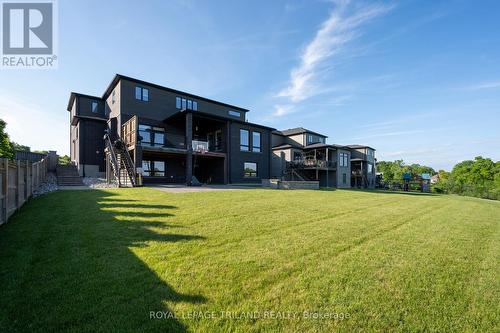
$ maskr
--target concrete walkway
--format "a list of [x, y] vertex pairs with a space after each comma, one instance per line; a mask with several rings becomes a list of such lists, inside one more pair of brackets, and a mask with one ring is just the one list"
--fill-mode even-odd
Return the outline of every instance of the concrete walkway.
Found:
[[88, 186], [84, 185], [80, 185], [82, 186], [58, 186], [58, 190], [88, 190], [93, 189]]
[[156, 185], [151, 184], [145, 186], [147, 187], [170, 193], [185, 193], [196, 192], [217, 191], [240, 190], [259, 189], [263, 187], [257, 186], [235, 185], [213, 185], [193, 186], [189, 186], [177, 184], [160, 184]]

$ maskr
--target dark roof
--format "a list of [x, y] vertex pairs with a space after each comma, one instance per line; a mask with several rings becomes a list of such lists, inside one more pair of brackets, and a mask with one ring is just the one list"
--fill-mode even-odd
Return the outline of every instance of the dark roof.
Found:
[[278, 130], [274, 130], [273, 132], [272, 130], [272, 134], [274, 134], [284, 136], [284, 134], [282, 132]]
[[236, 119], [228, 118], [201, 111], [197, 111], [185, 109], [177, 112], [171, 115], [165, 119], [165, 120], [169, 119], [173, 117], [177, 117], [181, 114], [189, 112], [190, 113], [192, 113], [196, 115], [198, 114], [202, 115], [206, 117], [213, 118], [226, 121], [229, 120], [236, 123], [245, 124], [255, 127], [266, 129], [272, 131], [276, 129], [267, 126], [240, 120]]
[[309, 133], [326, 138], [328, 137], [324, 135], [313, 131], [308, 130], [302, 127], [296, 127], [298, 128], [294, 128], [280, 131], [281, 135], [287, 136], [305, 133]]
[[210, 99], [196, 95], [177, 90], [145, 81], [119, 74], [116, 74], [112, 81], [111, 81], [101, 99], [106, 99], [112, 91], [118, 82], [122, 79], [129, 81], [163, 90], [177, 94], [205, 101], [210, 103], [214, 103], [219, 105], [236, 109], [242, 111], [247, 112], [250, 110], [232, 105]]
[[282, 149], [297, 148], [301, 149], [304, 147], [299, 144], [291, 143], [286, 143], [276, 146], [272, 147], [272, 149], [277, 149], [275, 150]]
[[369, 148], [370, 149], [375, 150], [375, 149], [369, 146], [363, 145], [354, 144], [352, 145], [346, 145], [348, 148], [355, 149]]
[[73, 92], [71, 92], [69, 101], [68, 102], [67, 111], [71, 111], [71, 108], [73, 104], [76, 97], [84, 97], [92, 99], [101, 100], [101, 97], [93, 96], [79, 93]]
[[344, 149], [349, 149], [345, 146], [334, 144], [315, 143], [315, 144], [308, 145], [304, 147], [304, 149], [308, 149], [325, 148]]

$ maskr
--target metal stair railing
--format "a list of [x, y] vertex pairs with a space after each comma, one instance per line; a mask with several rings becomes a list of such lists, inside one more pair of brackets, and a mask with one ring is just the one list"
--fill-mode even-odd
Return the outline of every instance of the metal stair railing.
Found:
[[111, 164], [113, 172], [114, 175], [118, 182], [118, 186], [121, 187], [120, 173], [119, 172], [120, 169], [114, 147], [112, 143], [111, 139], [107, 133], [106, 133], [104, 137], [106, 144], [109, 153], [108, 153], [111, 158]]

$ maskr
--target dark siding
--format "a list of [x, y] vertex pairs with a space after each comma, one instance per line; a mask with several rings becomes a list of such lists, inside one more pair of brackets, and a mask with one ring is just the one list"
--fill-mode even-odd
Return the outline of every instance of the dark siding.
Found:
[[[140, 85], [136, 83], [122, 79], [120, 88], [121, 90], [121, 114], [134, 114], [145, 118], [162, 121], [168, 117], [176, 113], [181, 110], [176, 108], [176, 96], [183, 97], [184, 96], [146, 85]], [[230, 119], [234, 119], [245, 120], [245, 112], [217, 104], [186, 97], [187, 99], [196, 100], [198, 103], [198, 111], [212, 114]], [[138, 86], [149, 89], [149, 102], [135, 100], [135, 87]], [[241, 115], [240, 119], [228, 115], [229, 110], [239, 111]]]
[[103, 137], [106, 126], [105, 122], [86, 119], [80, 119], [79, 124], [79, 149], [80, 147], [79, 156], [79, 163], [89, 165], [99, 165], [99, 172], [105, 172], [105, 166], [104, 143]]
[[[231, 123], [230, 128], [230, 143], [231, 147], [230, 158], [230, 182], [235, 183], [252, 183], [259, 182], [263, 179], [270, 178], [270, 159], [271, 155], [270, 148], [270, 131], [266, 129], [238, 123]], [[250, 146], [252, 146], [252, 131], [257, 131], [261, 133], [261, 153], [240, 151], [240, 129], [245, 129], [250, 131]], [[243, 169], [244, 162], [254, 162], [258, 164], [258, 177], [250, 179], [243, 177]]]
[[[94, 99], [82, 96], [78, 96], [76, 100], [78, 105], [77, 106], [77, 115], [79, 116], [104, 118], [105, 116], [105, 104], [103, 100], [99, 99]], [[91, 102], [95, 100], [98, 104], [97, 112], [93, 114], [91, 107]]]

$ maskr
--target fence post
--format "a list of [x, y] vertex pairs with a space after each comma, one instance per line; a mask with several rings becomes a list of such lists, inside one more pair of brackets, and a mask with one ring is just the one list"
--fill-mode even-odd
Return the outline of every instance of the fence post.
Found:
[[28, 186], [29, 172], [28, 167], [29, 169], [29, 162], [30, 161], [26, 160], [24, 178], [24, 191], [25, 201], [27, 201], [29, 197], [29, 190]]
[[17, 183], [16, 181], [16, 209], [19, 209], [21, 204], [20, 195], [21, 197], [21, 169], [20, 160], [17, 160], [16, 163]]
[[4, 165], [4, 172], [2, 186], [2, 190], [1, 188], [4, 198], [4, 204], [2, 208], [2, 214], [4, 223], [8, 222], [7, 221], [8, 215], [8, 186], [9, 178], [8, 176], [9, 172], [8, 167], [9, 167], [7, 158], [2, 158], [2, 162]]

